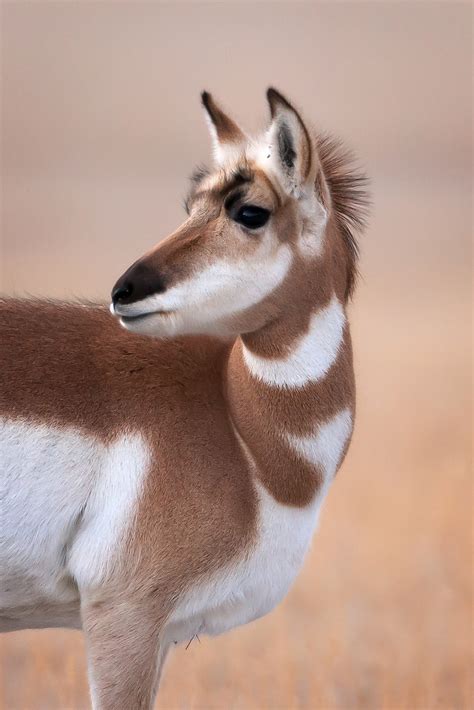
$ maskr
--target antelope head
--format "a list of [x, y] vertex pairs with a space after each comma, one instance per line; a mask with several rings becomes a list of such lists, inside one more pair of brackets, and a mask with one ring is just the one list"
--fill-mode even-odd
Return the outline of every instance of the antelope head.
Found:
[[[124, 327], [133, 332], [160, 337], [170, 337], [188, 334], [205, 334], [231, 337], [260, 329], [273, 319], [280, 318], [307, 289], [312, 290], [322, 268], [328, 222], [331, 212], [331, 197], [316, 144], [298, 112], [280, 93], [271, 88], [267, 93], [271, 117], [269, 127], [261, 137], [252, 139], [221, 109], [208, 92], [201, 94], [213, 145], [214, 166], [211, 171], [201, 170], [192, 178], [192, 189], [186, 201], [188, 218], [178, 229], [139, 259], [122, 275], [113, 288], [111, 309]], [[343, 263], [341, 267], [346, 279], [349, 266]]]

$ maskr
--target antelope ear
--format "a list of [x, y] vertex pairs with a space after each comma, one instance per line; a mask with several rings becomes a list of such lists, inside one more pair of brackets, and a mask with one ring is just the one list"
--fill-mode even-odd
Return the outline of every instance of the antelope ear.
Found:
[[289, 193], [296, 197], [302, 197], [309, 189], [314, 190], [314, 183], [318, 172], [319, 162], [309, 133], [300, 115], [287, 99], [273, 88], [268, 88], [267, 93], [267, 98], [270, 108], [272, 121], [266, 136], [269, 148], [268, 155], [272, 163], [272, 167], [278, 174], [283, 185]]
[[248, 140], [246, 136], [239, 126], [230, 118], [225, 113], [216, 103], [210, 93], [204, 91], [201, 95], [202, 103], [205, 111], [213, 145], [213, 149], [215, 161], [220, 167], [241, 152]]

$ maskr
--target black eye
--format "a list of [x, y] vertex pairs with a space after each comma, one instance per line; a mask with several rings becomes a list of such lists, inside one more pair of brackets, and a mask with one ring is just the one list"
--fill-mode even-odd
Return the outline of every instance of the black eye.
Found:
[[256, 229], [265, 225], [269, 218], [270, 214], [269, 210], [261, 207], [250, 205], [241, 206], [233, 217], [235, 221], [250, 229]]

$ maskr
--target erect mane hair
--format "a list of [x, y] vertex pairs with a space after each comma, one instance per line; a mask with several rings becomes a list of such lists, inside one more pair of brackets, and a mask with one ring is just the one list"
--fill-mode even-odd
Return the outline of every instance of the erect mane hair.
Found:
[[344, 146], [341, 141], [326, 133], [316, 135], [316, 145], [320, 160], [331, 198], [333, 210], [337, 228], [341, 234], [348, 258], [348, 271], [345, 297], [347, 301], [353, 296], [358, 274], [357, 264], [359, 256], [359, 249], [357, 237], [366, 226], [370, 204], [370, 198], [368, 190], [369, 179], [356, 163], [353, 153]]

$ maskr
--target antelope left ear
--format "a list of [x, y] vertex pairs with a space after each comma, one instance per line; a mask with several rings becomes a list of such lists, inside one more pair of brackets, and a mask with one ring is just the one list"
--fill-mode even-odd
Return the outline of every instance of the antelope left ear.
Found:
[[243, 149], [248, 139], [241, 129], [216, 103], [210, 93], [204, 91], [201, 95], [202, 104], [205, 110], [213, 146], [214, 157], [217, 165], [222, 166], [239, 152]]
[[319, 163], [310, 135], [300, 115], [287, 99], [274, 88], [268, 88], [267, 93], [267, 98], [270, 108], [272, 121], [266, 136], [269, 144], [269, 153], [267, 157], [272, 160], [272, 166], [277, 172], [284, 186], [288, 192], [296, 197], [300, 197], [305, 194], [308, 188], [313, 190]]

